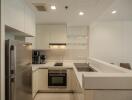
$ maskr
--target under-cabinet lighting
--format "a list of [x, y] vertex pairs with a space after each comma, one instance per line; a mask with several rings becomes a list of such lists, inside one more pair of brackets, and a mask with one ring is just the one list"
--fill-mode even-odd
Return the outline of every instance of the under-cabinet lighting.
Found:
[[60, 49], [65, 49], [67, 47], [64, 45], [60, 46], [59, 45]]
[[79, 15], [82, 16], [84, 15], [84, 12], [80, 11], [82, 12], [79, 12]]
[[52, 10], [56, 10], [56, 6], [55, 5], [51, 5], [51, 8]]
[[49, 45], [50, 49], [66, 49], [66, 44], [64, 43], [50, 43]]

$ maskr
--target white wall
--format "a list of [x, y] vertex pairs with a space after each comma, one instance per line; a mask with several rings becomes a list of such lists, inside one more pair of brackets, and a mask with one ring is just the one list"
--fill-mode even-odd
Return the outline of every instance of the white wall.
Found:
[[132, 44], [131, 46], [132, 40], [132, 21], [105, 21], [103, 22], [97, 22], [90, 26], [90, 45], [89, 49], [90, 47], [89, 53], [91, 58], [92, 57], [102, 60], [106, 61], [106, 62], [118, 64], [121, 62], [128, 62], [132, 64]]

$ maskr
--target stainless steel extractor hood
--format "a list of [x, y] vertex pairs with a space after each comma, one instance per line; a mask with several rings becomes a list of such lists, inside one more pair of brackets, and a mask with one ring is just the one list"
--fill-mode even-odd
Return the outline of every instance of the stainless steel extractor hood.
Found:
[[49, 43], [49, 48], [52, 49], [66, 49], [66, 43]]

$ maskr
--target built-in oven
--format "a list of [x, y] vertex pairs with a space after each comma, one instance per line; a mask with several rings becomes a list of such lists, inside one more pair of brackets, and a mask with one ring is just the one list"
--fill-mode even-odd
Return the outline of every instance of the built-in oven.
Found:
[[66, 88], [67, 86], [67, 71], [65, 70], [48, 70], [48, 87], [51, 88]]

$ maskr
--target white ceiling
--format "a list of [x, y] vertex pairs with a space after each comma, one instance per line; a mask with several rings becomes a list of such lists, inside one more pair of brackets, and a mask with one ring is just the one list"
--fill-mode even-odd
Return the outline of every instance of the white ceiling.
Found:
[[[56, 24], [65, 23], [70, 26], [84, 25], [88, 25], [94, 21], [102, 16], [101, 18], [103, 19], [107, 18], [105, 19], [115, 18], [115, 17], [112, 16], [111, 11], [112, 9], [119, 10], [118, 12], [120, 12], [122, 11], [121, 17], [128, 17], [129, 16], [128, 9], [130, 12], [130, 7], [132, 10], [132, 0], [27, 0], [31, 3], [29, 4], [36, 3], [46, 3], [47, 7], [48, 7], [48, 11], [46, 12], [39, 12], [36, 10], [35, 9], [36, 15], [36, 17], [37, 23], [42, 24]], [[54, 2], [57, 8], [56, 11], [52, 11], [50, 8], [50, 5], [53, 4]], [[79, 11], [82, 11], [86, 14], [83, 16], [79, 16], [78, 13]], [[67, 5], [70, 8], [67, 10], [66, 11], [64, 7]], [[124, 16], [124, 13], [125, 12], [128, 12], [126, 13], [125, 14], [128, 16]], [[124, 8], [124, 7], [128, 7], [129, 4], [129, 8], [125, 8], [125, 11]], [[119, 17], [119, 14], [118, 16], [116, 15], [117, 16], [116, 18]], [[132, 15], [132, 12], [131, 13]]]
[[[105, 14], [101, 14], [103, 15], [99, 17], [99, 20], [103, 21], [101, 20], [105, 21], [103, 20], [108, 21], [116, 21], [114, 20], [118, 21], [116, 20], [120, 21], [123, 20], [121, 21], [126, 20], [132, 20], [132, 0], [117, 0], [103, 13]], [[116, 10], [118, 12], [115, 14], [111, 14], [112, 10]]]

